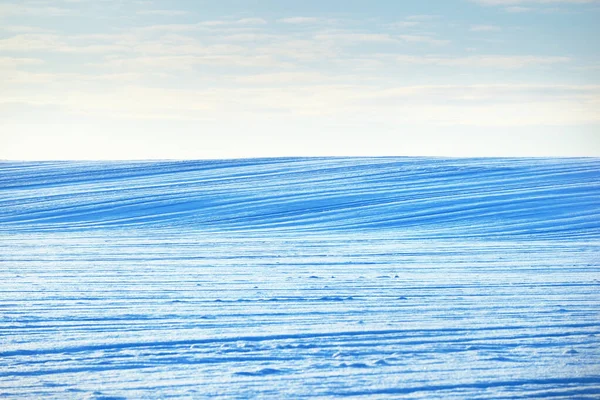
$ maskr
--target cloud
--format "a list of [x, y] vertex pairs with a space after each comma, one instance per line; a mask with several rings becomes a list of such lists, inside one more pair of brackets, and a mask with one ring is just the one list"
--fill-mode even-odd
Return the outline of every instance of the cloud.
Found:
[[[52, 105], [69, 112], [113, 118], [211, 120], [217, 122], [234, 114], [239, 121], [261, 119], [269, 120], [273, 116], [286, 116], [316, 123], [323, 118], [351, 121], [384, 121], [388, 124], [420, 124], [430, 126], [445, 126], [452, 125], [501, 127], [600, 123], [600, 116], [596, 111], [600, 103], [600, 85], [515, 85], [505, 84], [481, 85], [377, 86], [358, 84], [310, 84], [311, 76], [306, 76], [308, 84], [301, 86], [288, 86], [285, 91], [278, 87], [241, 87], [202, 89], [183, 89], [153, 88], [131, 85], [105, 86], [99, 91], [85, 91], [71, 88], [59, 96], [37, 90], [30, 94], [7, 93], [0, 99], [0, 103], [13, 104]], [[282, 79], [294, 79], [293, 75]]]
[[137, 12], [137, 14], [142, 15], [148, 15], [169, 16], [177, 16], [188, 15], [189, 11], [177, 10], [155, 9], [157, 10], [141, 10]]
[[434, 65], [452, 67], [493, 68], [508, 69], [515, 69], [530, 66], [550, 65], [560, 63], [566, 63], [572, 60], [570, 58], [557, 56], [552, 57], [534, 56], [510, 56], [488, 55], [458, 57], [440, 56], [421, 56], [401, 55], [395, 57], [396, 61], [402, 64], [430, 65]]
[[263, 87], [275, 86], [276, 87], [292, 85], [297, 86], [306, 85], [307, 83], [316, 84], [336, 80], [336, 78], [343, 79], [343, 77], [332, 76], [328, 76], [322, 73], [316, 72], [307, 72], [292, 71], [288, 72], [281, 72], [265, 73], [241, 76], [238, 76], [233, 79], [236, 83], [246, 85], [259, 85]]
[[440, 39], [436, 39], [429, 36], [421, 35], [399, 35], [398, 37], [404, 41], [410, 43], [424, 43], [432, 45], [445, 45], [450, 43], [450, 40]]
[[7, 87], [11, 85], [19, 85], [20, 91], [24, 91], [32, 85], [45, 84], [51, 84], [63, 87], [71, 87], [79, 85], [88, 87], [95, 82], [99, 82], [103, 85], [112, 84], [122, 85], [123, 83], [132, 82], [140, 79], [143, 74], [134, 72], [124, 73], [110, 73], [92, 74], [70, 73], [31, 72], [21, 70], [13, 70], [10, 75], [6, 75], [0, 82], [4, 83]]
[[511, 13], [522, 13], [538, 11], [547, 12], [562, 12], [565, 11], [557, 8], [547, 7], [553, 5], [558, 6], [562, 5], [564, 6], [573, 5], [600, 4], [600, 0], [470, 0], [473, 2], [486, 6], [494, 6], [503, 7], [504, 11]]
[[63, 40], [61, 36], [56, 34], [21, 34], [4, 39], [0, 39], [0, 51], [24, 52], [37, 51], [68, 51], [69, 47], [67, 43]]
[[235, 24], [248, 25], [263, 25], [268, 24], [266, 20], [262, 18], [244, 18], [235, 21]]
[[389, 26], [393, 28], [408, 28], [415, 27], [421, 24], [421, 22], [419, 21], [397, 21], [399, 22], [395, 22], [388, 25]]
[[157, 24], [138, 27], [132, 29], [137, 32], [206, 32], [211, 30], [222, 29], [230, 30], [241, 29], [258, 29], [262, 26], [268, 23], [265, 19], [259, 18], [245, 18], [239, 19], [206, 20], [195, 23], [177, 24]]
[[316, 40], [321, 40], [335, 42], [351, 43], [366, 42], [370, 42], [374, 43], [376, 42], [383, 43], [398, 42], [398, 39], [393, 37], [389, 34], [383, 33], [358, 33], [346, 32], [344, 33], [324, 33], [316, 34], [315, 37]]
[[102, 54], [112, 52], [122, 52], [129, 51], [130, 47], [118, 43], [82, 44], [75, 43], [67, 36], [55, 34], [22, 34], [0, 40], [0, 51], [4, 51], [24, 53], [35, 52], [46, 53], [50, 52], [61, 53], [84, 53], [88, 54], [93, 53]]
[[289, 24], [313, 24], [322, 21], [322, 19], [321, 18], [311, 17], [287, 17], [289, 18], [284, 18], [277, 20], [279, 22]]
[[424, 43], [432, 45], [444, 45], [449, 43], [449, 40], [436, 39], [430, 36], [405, 34], [399, 35], [394, 35], [386, 33], [365, 33], [343, 32], [334, 32], [332, 33], [320, 33], [315, 35], [315, 40], [333, 42], [341, 44], [350, 44], [362, 42], [370, 43], [398, 43], [402, 42], [413, 43]]
[[[206, 29], [207, 26], [213, 26], [208, 24], [208, 21], [203, 23], [189, 24], [160, 24], [148, 25], [134, 28], [133, 30], [136, 32], [175, 32], [191, 32]], [[213, 25], [222, 25], [221, 21], [213, 21], [216, 23]], [[219, 22], [218, 24], [215, 22]]]
[[436, 125], [453, 125], [495, 127], [544, 126], [576, 124], [591, 124], [600, 122], [600, 116], [593, 110], [600, 105], [600, 85], [549, 85], [507, 84], [479, 84], [477, 85], [439, 85], [407, 86], [375, 90], [357, 100], [363, 109], [377, 108], [381, 114], [392, 113], [402, 113], [404, 122], [421, 123]]
[[276, 39], [280, 37], [278, 35], [263, 33], [257, 33], [252, 32], [248, 33], [242, 33], [226, 34], [221, 37], [222, 40], [228, 42], [255, 42]]
[[501, 30], [501, 28], [497, 26], [493, 25], [472, 25], [469, 29], [470, 31], [475, 32], [496, 32]]
[[438, 15], [427, 14], [423, 14], [421, 15], [413, 15], [406, 17], [407, 20], [416, 21], [430, 21], [435, 20], [440, 18], [440, 16]]
[[431, 101], [435, 99], [442, 100], [461, 100], [486, 101], [492, 103], [504, 102], [527, 98], [533, 98], [551, 100], [577, 100], [596, 101], [600, 100], [600, 85], [589, 84], [585, 85], [543, 84], [509, 84], [493, 83], [495, 84], [445, 85], [422, 85], [402, 86], [377, 90], [365, 98], [419, 98]]
[[261, 68], [287, 68], [293, 65], [279, 60], [270, 55], [232, 54], [206, 54], [204, 55], [185, 55], [141, 56], [122, 58], [114, 58], [95, 65], [99, 67], [107, 67], [116, 68], [127, 71], [139, 71], [143, 72], [154, 71], [158, 71], [169, 73], [185, 70], [192, 70], [197, 66], [216, 66], [234, 68], [232, 67]]
[[7, 32], [14, 33], [52, 33], [52, 31], [50, 30], [35, 26], [21, 25], [3, 25], [5, 26], [0, 26], [0, 30], [3, 30]]
[[5, 57], [0, 57], [0, 68], [7, 68], [12, 69], [23, 66], [41, 65], [45, 63], [44, 59], [32, 58], [27, 58]]
[[486, 5], [507, 6], [525, 4], [589, 4], [596, 4], [600, 3], [600, 0], [471, 0], [475, 2]]
[[8, 4], [0, 4], [0, 17], [5, 16], [32, 16], [55, 17], [71, 16], [79, 14], [75, 10], [63, 7], [47, 6], [31, 3], [33, 4], [23, 3], [25, 4], [10, 3]]
[[511, 7], [507, 7], [504, 9], [508, 12], [513, 13], [521, 13], [533, 11], [535, 9], [529, 8], [531, 7], [512, 6]]

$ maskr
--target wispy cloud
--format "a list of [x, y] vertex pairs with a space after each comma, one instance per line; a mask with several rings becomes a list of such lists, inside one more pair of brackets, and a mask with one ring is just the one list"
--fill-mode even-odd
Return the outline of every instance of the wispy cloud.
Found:
[[401, 34], [399, 35], [387, 33], [366, 33], [344, 32], [333, 32], [331, 33], [320, 33], [315, 35], [315, 40], [321, 40], [343, 44], [364, 42], [381, 43], [399, 43], [403, 42], [408, 43], [421, 43], [438, 46], [447, 44], [451, 41], [443, 39], [438, 39], [434, 37], [424, 35], [408, 34]]
[[262, 18], [242, 18], [244, 19], [239, 19], [235, 21], [236, 24], [249, 25], [263, 25], [268, 24], [266, 20]]
[[422, 14], [418, 15], [413, 15], [406, 17], [407, 20], [414, 21], [430, 21], [439, 19], [440, 17], [439, 15], [431, 14]]
[[54, 31], [44, 28], [38, 26], [18, 25], [3, 25], [5, 26], [0, 26], [0, 30], [11, 33], [50, 33]]
[[111, 52], [122, 52], [130, 50], [130, 47], [117, 43], [92, 43], [78, 44], [63, 35], [53, 34], [41, 34], [22, 34], [0, 40], [0, 51], [27, 53], [33, 52], [48, 53], [90, 53], [103, 54]]
[[387, 25], [393, 28], [410, 28], [415, 27], [420, 25], [422, 23], [419, 21], [408, 21], [406, 20], [402, 21], [398, 21]]
[[[473, 2], [486, 6], [494, 6], [501, 7], [505, 12], [512, 13], [543, 12], [541, 13], [554, 13], [558, 12], [562, 13], [569, 12], [566, 8], [566, 6], [573, 6], [580, 5], [580, 6], [589, 5], [600, 4], [600, 0], [470, 0]], [[558, 8], [557, 6], [565, 6], [562, 8]]]
[[133, 30], [140, 32], [190, 32], [207, 31], [213, 29], [229, 29], [233, 30], [238, 29], [257, 29], [264, 25], [268, 24], [267, 20], [260, 18], [245, 18], [241, 19], [232, 19], [210, 20], [206, 20], [195, 23], [156, 24], [137, 27]]
[[524, 4], [580, 4], [585, 4], [600, 3], [600, 0], [471, 0], [477, 3], [488, 5], [493, 5], [504, 6]]
[[[230, 114], [242, 119], [258, 115], [286, 115], [290, 117], [321, 117], [352, 118], [362, 115], [375, 115], [392, 123], [406, 123], [430, 125], [511, 126], [586, 124], [600, 122], [600, 116], [595, 111], [600, 103], [600, 85], [423, 85], [387, 87], [356, 84], [315, 84], [319, 77], [304, 76], [306, 85], [288, 86], [284, 92], [279, 87], [245, 86], [249, 84], [264, 84], [265, 80], [240, 82], [244, 87], [204, 89], [185, 89], [153, 88], [136, 85], [119, 85], [92, 92], [72, 89], [59, 96], [37, 91], [30, 94], [20, 92], [8, 93], [0, 99], [0, 103], [24, 103], [59, 107], [76, 113], [127, 118], [157, 119], [219, 120]], [[301, 76], [265, 76], [266, 81], [297, 79]], [[75, 79], [72, 75], [63, 79]]]
[[387, 43], [394, 42], [398, 42], [399, 38], [393, 37], [392, 35], [383, 33], [364, 33], [342, 32], [337, 33], [320, 33], [315, 35], [315, 39], [320, 40], [344, 43], [371, 42]]
[[70, 47], [67, 43], [63, 41], [61, 35], [53, 34], [20, 34], [4, 39], [0, 39], [0, 51], [20, 52], [45, 51], [55, 52], [68, 51]]
[[501, 30], [501, 28], [497, 26], [493, 25], [472, 25], [469, 29], [470, 31], [475, 32], [497, 32]]
[[45, 63], [44, 59], [34, 58], [29, 58], [7, 57], [0, 57], [0, 68], [15, 68], [23, 66], [41, 65]]
[[322, 19], [321, 18], [313, 17], [303, 17], [297, 16], [299, 17], [292, 17], [282, 18], [276, 21], [283, 23], [290, 24], [314, 24], [322, 21]]
[[272, 56], [268, 55], [226, 54], [208, 54], [204, 55], [186, 55], [142, 56], [119, 58], [114, 58], [95, 65], [100, 66], [124, 69], [128, 71], [140, 71], [159, 70], [165, 72], [169, 72], [185, 70], [191, 70], [196, 66], [219, 66], [232, 68], [237, 67], [245, 67], [282, 68], [291, 67], [292, 64], [279, 60]]
[[506, 7], [505, 10], [510, 13], [523, 13], [533, 11], [534, 9], [529, 7], [515, 6], [509, 6], [511, 7]]
[[141, 10], [137, 11], [137, 14], [142, 15], [147, 15], [168, 16], [177, 16], [188, 15], [189, 13], [188, 11], [180, 10], [158, 9], [154, 10]]
[[397, 36], [402, 40], [409, 43], [423, 43], [437, 46], [442, 45], [450, 44], [450, 40], [442, 39], [437, 39], [433, 37], [424, 35], [403, 35]]
[[397, 62], [404, 64], [411, 64], [434, 65], [452, 67], [494, 68], [507, 69], [515, 69], [530, 66], [550, 65], [560, 63], [567, 63], [571, 58], [559, 56], [550, 57], [538, 56], [512, 56], [490, 55], [483, 55], [459, 57], [441, 56], [421, 56], [401, 55], [396, 57]]
[[0, 4], [0, 17], [5, 16], [33, 16], [56, 17], [72, 16], [78, 14], [74, 9], [61, 7], [51, 6], [29, 3], [10, 3], [6, 4]]

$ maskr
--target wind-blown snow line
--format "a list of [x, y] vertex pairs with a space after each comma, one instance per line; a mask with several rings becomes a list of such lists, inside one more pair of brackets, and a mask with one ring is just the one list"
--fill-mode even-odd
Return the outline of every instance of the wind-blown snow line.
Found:
[[23, 230], [85, 229], [157, 226], [167, 229], [190, 229], [202, 231], [317, 231], [390, 229], [416, 236], [436, 236], [542, 235], [551, 236], [580, 235], [597, 237], [600, 233], [600, 161], [593, 159], [522, 159], [468, 160], [381, 158], [377, 159], [277, 159], [187, 162], [77, 163], [0, 163], [0, 230]]

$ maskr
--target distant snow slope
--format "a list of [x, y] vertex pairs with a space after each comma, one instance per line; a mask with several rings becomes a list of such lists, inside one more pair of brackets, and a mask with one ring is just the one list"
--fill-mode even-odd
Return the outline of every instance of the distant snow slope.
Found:
[[0, 163], [0, 397], [59, 399], [256, 398], [536, 398], [597, 398], [600, 394], [600, 159], [514, 159], [314, 158], [167, 162], [76, 162]]

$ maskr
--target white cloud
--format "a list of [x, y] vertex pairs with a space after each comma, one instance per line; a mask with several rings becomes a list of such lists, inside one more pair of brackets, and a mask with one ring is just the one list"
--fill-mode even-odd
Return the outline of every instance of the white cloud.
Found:
[[[518, 85], [502, 84], [480, 85], [427, 85], [386, 87], [360, 84], [320, 84], [321, 76], [290, 75], [257, 76], [256, 87], [241, 86], [227, 88], [199, 89], [180, 89], [152, 88], [131, 85], [99, 86], [99, 90], [91, 91], [72, 88], [57, 96], [37, 90], [29, 94], [18, 91], [0, 96], [0, 103], [19, 103], [37, 105], [53, 105], [72, 112], [110, 117], [131, 117], [147, 119], [200, 119], [217, 121], [227, 115], [235, 115], [241, 119], [284, 114], [308, 118], [330, 117], [352, 119], [358, 116], [375, 116], [391, 123], [402, 121], [430, 125], [519, 126], [599, 123], [600, 117], [596, 111], [600, 103], [600, 85]], [[302, 78], [308, 84], [288, 86], [282, 91], [280, 86], [266, 87], [265, 82], [279, 83]], [[128, 77], [106, 77], [115, 82]], [[64, 76], [53, 79], [76, 79], [76, 76]], [[241, 84], [251, 84], [254, 82], [237, 80]]]
[[23, 66], [41, 65], [45, 63], [44, 59], [32, 58], [26, 58], [4, 57], [0, 57], [0, 68], [7, 68], [12, 69]]
[[239, 84], [250, 85], [259, 85], [263, 87], [275, 86], [276, 87], [292, 85], [296, 86], [310, 84], [317, 84], [325, 82], [333, 81], [337, 79], [344, 79], [344, 77], [330, 76], [317, 72], [307, 72], [292, 71], [288, 72], [283, 72], [265, 73], [241, 76], [234, 77], [233, 81]]
[[249, 32], [251, 33], [243, 33], [227, 34], [220, 37], [220, 39], [226, 42], [255, 42], [276, 39], [280, 36], [272, 34]]
[[26, 52], [37, 51], [68, 51], [69, 47], [60, 35], [54, 34], [21, 34], [4, 39], [0, 39], [0, 51]]
[[245, 18], [241, 19], [236, 19], [210, 20], [206, 20], [195, 23], [177, 24], [156, 24], [133, 28], [133, 30], [137, 32], [206, 32], [219, 29], [226, 30], [258, 29], [262, 26], [268, 23], [265, 19], [259, 18]]
[[416, 21], [429, 21], [438, 19], [441, 17], [438, 15], [427, 14], [423, 14], [421, 15], [413, 15], [409, 16], [406, 18], [407, 20]]
[[31, 16], [54, 17], [72, 16], [78, 14], [75, 10], [67, 8], [51, 6], [46, 6], [38, 4], [28, 3], [21, 4], [15, 3], [10, 3], [8, 4], [0, 4], [0, 16]]
[[475, 32], [496, 32], [501, 30], [501, 28], [497, 26], [493, 25], [472, 25], [469, 29], [470, 31]]
[[255, 53], [269, 55], [302, 62], [325, 61], [343, 57], [343, 50], [339, 43], [332, 41], [320, 40], [312, 38], [308, 39], [291, 37], [281, 37], [277, 40], [266, 44], [261, 44], [254, 49]]
[[180, 16], [189, 14], [189, 12], [181, 10], [155, 9], [157, 10], [141, 10], [137, 12], [137, 14], [142, 15], [148, 15], [169, 16]]
[[14, 70], [0, 78], [0, 82], [5, 84], [7, 89], [9, 87], [15, 88], [15, 85], [19, 85], [20, 91], [25, 91], [26, 87], [33, 85], [44, 84], [50, 84], [62, 87], [90, 87], [89, 85], [99, 81], [101, 85], [112, 84], [110, 83], [121, 85], [128, 82], [130, 83], [140, 79], [144, 75], [135, 72], [119, 73], [86, 74], [76, 73], [60, 73], [38, 72], [29, 72], [21, 70]]
[[421, 24], [421, 22], [419, 21], [400, 21], [396, 22], [389, 24], [390, 27], [395, 28], [408, 28], [415, 27]]
[[261, 25], [268, 24], [266, 20], [262, 18], [244, 18], [235, 21], [236, 24], [247, 25]]
[[357, 33], [348, 32], [344, 33], [321, 33], [315, 35], [315, 39], [320, 40], [335, 42], [351, 43], [364, 42], [376, 42], [383, 43], [398, 42], [398, 39], [393, 37], [389, 34], [383, 33]]
[[[149, 25], [135, 28], [134, 31], [139, 32], [177, 32], [191, 32], [201, 30], [208, 25], [205, 23], [198, 23], [196, 24], [161, 24]], [[220, 25], [222, 21], [213, 21], [215, 22], [219, 22]]]
[[14, 36], [0, 40], [0, 51], [5, 51], [25, 53], [33, 52], [44, 53], [51, 52], [64, 53], [103, 54], [111, 52], [122, 52], [129, 51], [131, 47], [118, 43], [90, 43], [80, 44], [74, 43], [73, 39], [66, 36], [54, 34], [43, 34], [23, 34]]
[[488, 5], [506, 6], [524, 4], [556, 4], [560, 3], [565, 4], [585, 4], [600, 3], [600, 0], [471, 0], [478, 3]]
[[450, 40], [440, 39], [436, 39], [429, 36], [421, 35], [398, 35], [399, 38], [406, 42], [413, 43], [424, 43], [432, 45], [445, 45], [450, 43]]
[[288, 24], [312, 24], [320, 22], [322, 19], [314, 17], [290, 17], [286, 18], [282, 18], [277, 21], [280, 22]]
[[291, 67], [291, 64], [281, 61], [269, 55], [235, 54], [220, 54], [191, 55], [171, 55], [141, 56], [122, 58], [114, 58], [95, 65], [98, 66], [117, 68], [126, 71], [140, 71], [144, 72], [153, 71], [158, 71], [168, 73], [184, 70], [191, 70], [196, 66], [210, 66], [235, 67], [270, 68], [284, 68]]
[[504, 102], [508, 99], [513, 100], [527, 98], [571, 100], [600, 100], [600, 85], [523, 84], [501, 84], [444, 85], [422, 85], [402, 86], [377, 90], [364, 97], [367, 98], [392, 98], [405, 97], [414, 99], [418, 97], [430, 100], [434, 99], [453, 100], [485, 100], [491, 102]]
[[14, 33], [50, 33], [53, 31], [39, 27], [35, 26], [21, 25], [6, 25], [4, 26], [0, 26], [0, 30], [3, 30], [7, 32]]
[[547, 6], [556, 5], [571, 5], [600, 4], [600, 0], [470, 0], [473, 2], [487, 6], [496, 6], [503, 7], [505, 12], [514, 13], [521, 13], [538, 11], [547, 12], [566, 12], [556, 7], [552, 8]]
[[342, 44], [349, 44], [362, 42], [383, 43], [398, 43], [402, 42], [413, 43], [424, 43], [432, 45], [444, 45], [449, 43], [449, 40], [437, 39], [429, 36], [406, 34], [396, 35], [385, 33], [365, 33], [343, 32], [333, 32], [331, 33], [320, 33], [315, 35], [315, 39], [321, 41], [327, 41]]
[[504, 9], [508, 12], [513, 13], [521, 13], [533, 11], [533, 9], [529, 7], [513, 6], [509, 7], [507, 7]]
[[569, 62], [571, 58], [556, 56], [552, 57], [534, 56], [510, 56], [488, 55], [457, 57], [427, 56], [420, 56], [402, 55], [396, 57], [396, 61], [402, 64], [411, 64], [434, 65], [454, 67], [491, 68], [511, 69], [522, 68], [527, 66], [544, 65], [549, 65]]

